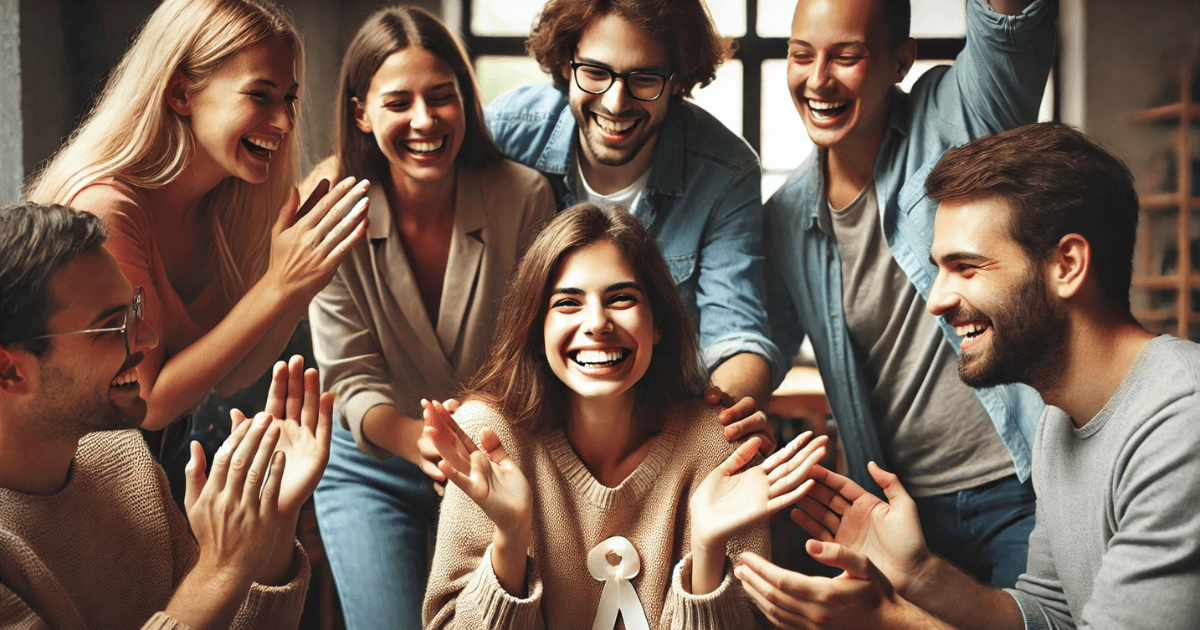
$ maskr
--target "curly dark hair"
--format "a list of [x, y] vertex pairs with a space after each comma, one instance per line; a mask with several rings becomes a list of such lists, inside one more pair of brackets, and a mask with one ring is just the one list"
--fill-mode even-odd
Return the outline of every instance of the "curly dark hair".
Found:
[[719, 35], [703, 0], [550, 0], [536, 21], [526, 44], [527, 50], [552, 77], [555, 87], [564, 92], [568, 90], [567, 74], [564, 70], [572, 60], [581, 34], [594, 19], [611, 14], [616, 15], [643, 29], [655, 40], [661, 43], [668, 55], [674, 82], [683, 88], [676, 99], [690, 96], [696, 86], [704, 87], [714, 79], [717, 68], [734, 52], [733, 40]]

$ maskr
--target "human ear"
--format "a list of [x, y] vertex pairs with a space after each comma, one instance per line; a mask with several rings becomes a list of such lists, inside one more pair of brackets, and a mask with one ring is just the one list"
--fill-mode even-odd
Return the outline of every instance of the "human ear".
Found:
[[164, 97], [167, 103], [178, 115], [186, 117], [191, 115], [192, 111], [189, 91], [191, 87], [192, 83], [180, 70], [176, 69], [173, 73], [164, 92]]
[[908, 38], [901, 45], [894, 55], [897, 66], [896, 82], [898, 83], [904, 80], [910, 70], [915, 62], [917, 54], [917, 41], [912, 38]]
[[1075, 233], [1069, 233], [1061, 238], [1051, 261], [1049, 270], [1051, 287], [1060, 298], [1067, 299], [1078, 294], [1090, 270], [1090, 244], [1082, 235]]
[[26, 374], [29, 360], [34, 358], [30, 354], [22, 350], [0, 347], [0, 394], [15, 395], [28, 393], [29, 386]]
[[367, 114], [365, 108], [356, 97], [351, 97], [350, 100], [354, 109], [354, 116], [356, 124], [360, 131], [368, 134], [373, 133], [373, 127]]

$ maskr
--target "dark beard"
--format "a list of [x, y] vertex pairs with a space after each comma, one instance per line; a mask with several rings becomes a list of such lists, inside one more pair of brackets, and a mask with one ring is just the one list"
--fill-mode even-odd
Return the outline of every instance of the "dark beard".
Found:
[[[598, 162], [607, 166], [622, 166], [630, 162], [639, 155], [651, 139], [655, 138], [661, 126], [661, 120], [659, 123], [642, 130], [640, 140], [629, 152], [616, 158], [607, 157], [597, 154], [593, 151], [593, 156]], [[581, 111], [572, 105], [571, 110], [576, 121], [581, 143], [591, 143], [587, 126], [590, 113]], [[639, 116], [641, 120], [638, 125], [651, 125], [651, 120], [649, 116]], [[598, 105], [594, 108], [606, 115], [613, 115], [607, 109]]]
[[108, 431], [129, 429], [139, 426], [144, 418], [144, 407], [140, 418], [116, 406], [108, 399], [87, 386], [74, 380], [58, 369], [51, 367], [42, 372], [42, 391], [33, 409], [29, 410], [27, 416], [46, 431], [46, 435], [74, 437], [97, 431]]
[[1024, 383], [1039, 391], [1050, 390], [1062, 382], [1065, 357], [1062, 350], [1068, 327], [1066, 311], [1051, 302], [1046, 283], [1037, 264], [1032, 270], [994, 311], [994, 318], [968, 306], [961, 306], [945, 316], [948, 321], [973, 321], [986, 319], [991, 322], [991, 338], [989, 347], [974, 355], [965, 353], [959, 360], [959, 375], [963, 382], [976, 389], [1014, 383]]

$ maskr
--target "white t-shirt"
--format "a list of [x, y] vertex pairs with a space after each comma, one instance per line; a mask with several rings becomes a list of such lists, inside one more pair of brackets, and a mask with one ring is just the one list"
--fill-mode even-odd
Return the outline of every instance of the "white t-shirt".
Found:
[[650, 170], [648, 169], [635, 181], [625, 189], [609, 195], [599, 194], [590, 187], [583, 173], [579, 160], [575, 160], [575, 165], [579, 189], [577, 193], [580, 201], [593, 203], [603, 208], [615, 205], [619, 205], [632, 212], [634, 202], [646, 187]]

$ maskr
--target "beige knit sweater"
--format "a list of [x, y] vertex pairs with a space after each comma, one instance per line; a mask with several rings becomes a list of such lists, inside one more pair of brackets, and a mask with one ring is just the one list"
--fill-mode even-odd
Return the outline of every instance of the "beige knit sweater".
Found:
[[[768, 627], [727, 565], [725, 579], [717, 591], [701, 596], [690, 595], [680, 584], [690, 581], [690, 530], [688, 499], [707, 475], [736, 448], [725, 441], [715, 408], [698, 401], [677, 406], [665, 419], [664, 426], [644, 461], [616, 488], [605, 487], [593, 477], [571, 447], [562, 429], [536, 437], [509, 424], [494, 408], [479, 402], [466, 402], [454, 417], [474, 439], [485, 425], [491, 427], [532, 486], [534, 505], [526, 599], [513, 598], [500, 586], [491, 566], [490, 553], [493, 525], [473, 501], [450, 483], [441, 508], [435, 555], [423, 610], [425, 628], [591, 630], [604, 585], [591, 576], [587, 564], [588, 552], [600, 542], [617, 535], [627, 538], [639, 552], [642, 570], [632, 581], [651, 628], [708, 630]], [[735, 536], [727, 547], [731, 559], [746, 549], [770, 558], [768, 525], [764, 521]]]
[[[175, 630], [187, 628], [162, 612], [177, 586], [198, 559], [198, 548], [185, 519], [171, 499], [164, 471], [151, 457], [137, 430], [92, 433], [82, 439], [65, 488], [53, 496], [31, 496], [0, 488], [0, 626], [6, 629], [71, 630]], [[297, 544], [296, 574], [290, 583], [276, 588], [253, 584], [232, 628], [297, 628], [310, 575], [307, 556]]]

